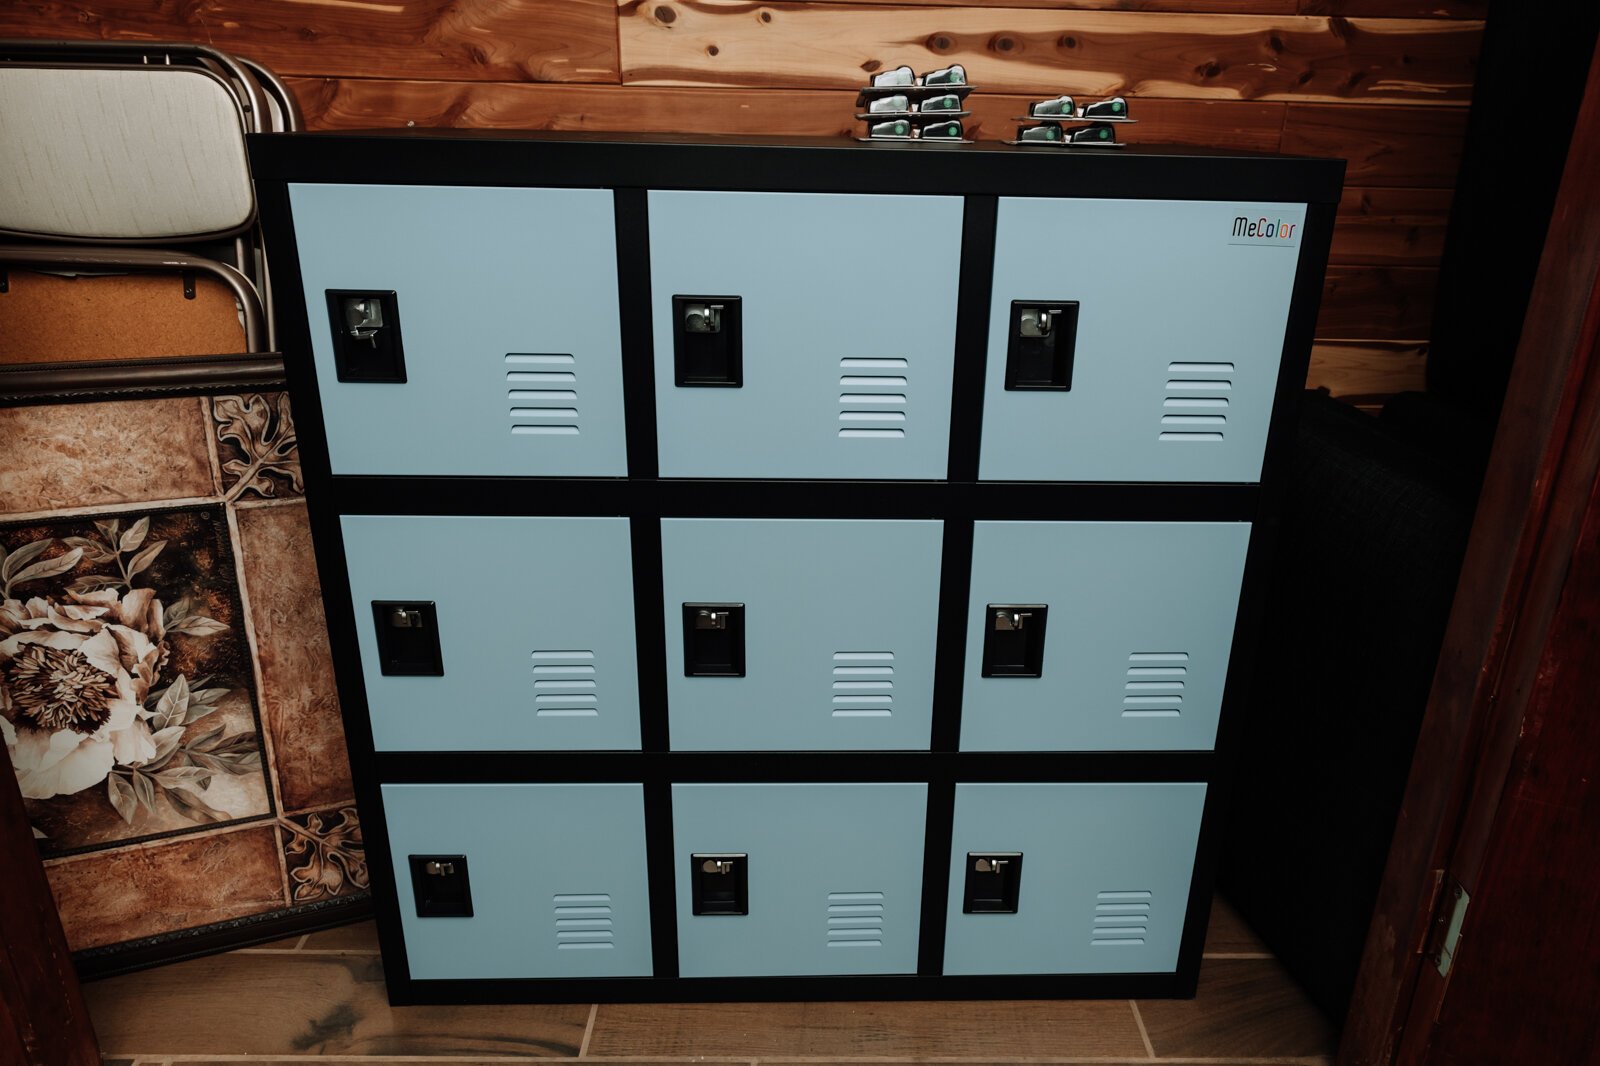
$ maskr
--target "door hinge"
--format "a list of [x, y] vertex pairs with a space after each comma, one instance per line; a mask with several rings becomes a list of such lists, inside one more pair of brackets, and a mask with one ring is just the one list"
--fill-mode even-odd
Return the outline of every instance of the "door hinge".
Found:
[[1458, 880], [1450, 880], [1440, 896], [1433, 922], [1429, 948], [1426, 954], [1441, 976], [1448, 976], [1458, 947], [1467, 910], [1470, 903], [1470, 896]]

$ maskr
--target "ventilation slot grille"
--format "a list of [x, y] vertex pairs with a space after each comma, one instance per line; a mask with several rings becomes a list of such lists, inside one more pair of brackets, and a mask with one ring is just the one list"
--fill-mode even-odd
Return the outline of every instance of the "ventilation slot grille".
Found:
[[1223, 441], [1235, 367], [1232, 362], [1174, 362], [1169, 364], [1159, 441], [1185, 443], [1213, 443]]
[[577, 435], [579, 431], [578, 393], [574, 356], [567, 354], [507, 353], [505, 357], [507, 392], [512, 435], [550, 436]]
[[1152, 895], [1150, 891], [1112, 891], [1098, 893], [1091, 942], [1092, 946], [1139, 946], [1144, 944], [1148, 929]]
[[833, 654], [832, 677], [832, 716], [836, 718], [889, 718], [893, 713], [894, 666], [895, 654], [888, 651], [841, 651]]
[[1180, 652], [1138, 652], [1130, 655], [1125, 678], [1122, 718], [1148, 718], [1179, 717], [1187, 678], [1189, 654]]
[[557, 945], [559, 950], [607, 950], [613, 948], [614, 942], [611, 897], [607, 894], [558, 894], [553, 897]]
[[882, 946], [884, 905], [885, 895], [881, 892], [840, 892], [827, 894], [827, 947], [832, 948], [877, 948]]
[[839, 433], [840, 438], [886, 439], [905, 438], [906, 432], [908, 397], [908, 360], [903, 358], [841, 358]]
[[581, 650], [535, 650], [532, 654], [536, 718], [593, 718], [599, 715], [594, 652]]

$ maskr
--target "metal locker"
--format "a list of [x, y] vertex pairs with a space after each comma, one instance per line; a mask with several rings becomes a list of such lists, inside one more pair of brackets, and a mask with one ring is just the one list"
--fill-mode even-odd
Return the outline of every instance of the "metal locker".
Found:
[[1203, 750], [1214, 746], [1250, 532], [1249, 523], [1155, 522], [979, 522], [975, 523], [961, 734], [962, 750]]
[[912, 973], [917, 969], [927, 785], [919, 783], [877, 784], [675, 784], [672, 789], [677, 898], [679, 972], [683, 977], [824, 975]]
[[1302, 204], [1189, 201], [1000, 198], [998, 210], [979, 477], [990, 480], [1185, 482], [1254, 482], [1259, 480], [1306, 213]]
[[623, 476], [626, 472], [613, 197], [609, 190], [575, 189], [292, 184], [289, 188], [313, 352], [333, 474], [379, 475]]
[[667, 477], [941, 479], [946, 476], [963, 207], [961, 197], [681, 191], [650, 191], [648, 201], [660, 474]]
[[[1162, 973], [1176, 970], [1207, 787], [1204, 783], [963, 783], [956, 787], [944, 968], [945, 974]], [[989, 882], [1006, 882], [997, 890]]]
[[415, 979], [647, 977], [653, 973], [642, 785], [630, 784], [384, 784], [382, 790], [410, 977]]
[[629, 525], [626, 518], [399, 516], [345, 515], [341, 522], [365, 686], [376, 750], [461, 751], [564, 749], [638, 749], [640, 732]]
[[932, 699], [943, 526], [936, 521], [665, 519], [661, 522], [671, 747], [678, 750], [926, 749], [930, 743]]

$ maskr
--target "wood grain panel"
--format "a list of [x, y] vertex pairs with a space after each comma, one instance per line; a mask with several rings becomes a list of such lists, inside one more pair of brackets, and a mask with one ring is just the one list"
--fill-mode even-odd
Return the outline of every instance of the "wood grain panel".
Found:
[[1430, 336], [1437, 270], [1431, 268], [1337, 266], [1328, 268], [1316, 334], [1317, 338], [1357, 338], [1413, 340]]
[[1442, 252], [1452, 196], [1448, 189], [1367, 188], [1351, 186], [1344, 190], [1336, 221], [1329, 263], [1342, 264], [1417, 266], [1438, 265]]
[[398, 3], [360, 0], [163, 0], [107, 0], [90, 4], [24, 0], [0, 4], [0, 36], [85, 40], [108, 39], [200, 42], [262, 62], [281, 74], [292, 74], [566, 82], [618, 82], [615, 8], [612, 0], [407, 0]]
[[831, 1061], [859, 1057], [947, 1056], [991, 1060], [1068, 1054], [1083, 1057], [1144, 1058], [1144, 1046], [1128, 1000], [1105, 1001], [769, 1003], [637, 1005], [599, 1005], [587, 1051], [592, 1056], [786, 1055]]
[[[173, 1055], [479, 1056], [574, 1057], [581, 1046], [589, 1005], [439, 1006], [391, 1007], [387, 1001], [380, 959], [371, 955], [294, 954], [231, 954], [194, 960], [94, 982], [84, 990], [103, 1047], [110, 1053], [131, 1052], [158, 1059]], [[155, 1003], [182, 1004], [179, 1009], [151, 1009]]]
[[1136, 12], [937, 8], [791, 3], [757, 5], [735, 0], [629, 0], [618, 10], [623, 83], [813, 88], [860, 86], [869, 72], [906, 62], [921, 70], [961, 61], [974, 84], [989, 91], [1248, 99], [1465, 103], [1470, 96], [1482, 23], [1435, 20], [1334, 20], [1293, 16], [1186, 15]]
[[1397, 17], [1486, 19], [1488, 14], [1489, 0], [1300, 0], [1300, 14], [1354, 17]]
[[1155, 1055], [1163, 1058], [1234, 1059], [1323, 1055], [1334, 1051], [1335, 1040], [1329, 1026], [1274, 960], [1203, 960], [1195, 999], [1141, 1000], [1138, 1008]]
[[1466, 127], [1466, 111], [1456, 108], [1400, 107], [1348, 107], [1290, 104], [1287, 111], [1282, 146], [1284, 153], [1342, 157], [1348, 160], [1346, 184], [1356, 185], [1455, 188]]
[[[1190, 14], [1296, 14], [1297, 0], [901, 0], [896, 7], [1043, 8], [1065, 10], [1102, 10], [1185, 13]], [[883, 5], [883, 0], [811, 0], [826, 3]]]
[[[1399, 392], [1424, 390], [1426, 382], [1427, 344], [1419, 341], [1318, 341], [1313, 348], [1306, 388], [1327, 388], [1333, 396], [1357, 405], [1378, 403]], [[1207, 951], [1213, 950], [1208, 942]]]
[[[852, 90], [753, 91], [730, 89], [647, 88], [493, 83], [289, 78], [311, 129], [350, 129], [406, 125], [576, 130], [852, 136], [860, 134]], [[1139, 124], [1124, 135], [1126, 140], [1213, 146], [1269, 152], [1277, 148], [1285, 105], [1278, 103], [1149, 99], [1138, 101]], [[985, 94], [971, 97], [974, 114], [968, 125], [974, 135], [991, 139], [1011, 135], [1029, 97]]]

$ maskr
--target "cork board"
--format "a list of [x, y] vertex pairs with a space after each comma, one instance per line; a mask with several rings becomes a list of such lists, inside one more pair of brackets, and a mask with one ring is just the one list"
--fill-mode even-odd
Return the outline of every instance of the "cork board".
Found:
[[235, 354], [246, 351], [245, 336], [234, 294], [226, 284], [202, 274], [195, 277], [195, 299], [185, 299], [182, 277], [176, 272], [65, 277], [13, 269], [7, 271], [7, 291], [0, 294], [0, 364], [136, 359], [166, 356]]

